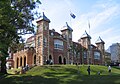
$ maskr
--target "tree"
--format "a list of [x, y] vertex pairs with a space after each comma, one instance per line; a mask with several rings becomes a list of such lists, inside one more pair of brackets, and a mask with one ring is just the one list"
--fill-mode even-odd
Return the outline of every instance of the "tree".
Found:
[[78, 71], [79, 74], [79, 70], [78, 61], [79, 59], [78, 58], [80, 55], [82, 48], [82, 46], [75, 43], [73, 43], [70, 47], [69, 51], [71, 51], [73, 55], [73, 59], [75, 55], [75, 58], [76, 64]]
[[82, 64], [84, 64], [84, 52], [88, 50], [87, 49], [81, 45], [79, 44], [73, 43], [70, 47], [69, 52], [72, 52], [73, 58], [75, 57], [77, 59], [75, 59], [78, 70], [78, 74], [79, 72], [79, 68], [78, 63], [79, 59], [78, 58], [80, 55], [81, 53], [82, 57]]
[[8, 49], [10, 46], [11, 45], [15, 43], [19, 43], [19, 41], [21, 38], [20, 34], [21, 35], [32, 33], [34, 33], [34, 26], [32, 22], [35, 18], [35, 17], [37, 18], [39, 14], [35, 9], [37, 8], [39, 4], [40, 4], [42, 3], [38, 0], [0, 0], [0, 50], [1, 54], [0, 59], [2, 61], [1, 68], [1, 72], [3, 73], [7, 73], [6, 70], [5, 63], [6, 65], [6, 58], [8, 55]]
[[78, 63], [78, 56], [79, 58], [81, 51], [82, 53], [82, 46], [80, 45], [76, 45], [78, 44], [73, 43], [70, 47], [69, 51], [71, 51], [73, 55], [73, 58], [75, 55], [76, 61], [77, 65]]

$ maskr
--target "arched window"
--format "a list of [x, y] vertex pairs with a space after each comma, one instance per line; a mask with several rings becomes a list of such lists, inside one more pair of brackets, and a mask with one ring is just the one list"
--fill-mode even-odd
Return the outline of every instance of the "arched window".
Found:
[[53, 56], [49, 55], [49, 59], [52, 59], [52, 57]]
[[64, 57], [63, 62], [64, 60], [64, 64], [66, 64], [66, 59]]

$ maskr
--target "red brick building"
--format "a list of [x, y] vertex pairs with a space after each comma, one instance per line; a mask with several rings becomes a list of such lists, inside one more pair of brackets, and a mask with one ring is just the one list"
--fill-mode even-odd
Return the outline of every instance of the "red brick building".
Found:
[[50, 31], [49, 26], [50, 20], [43, 14], [38, 21], [37, 19], [37, 28], [36, 35], [33, 36], [27, 39], [27, 41], [25, 45], [25, 49], [14, 53], [13, 60], [14, 58], [14, 67], [17, 68], [21, 66], [25, 66], [27, 63], [29, 66], [38, 65], [42, 65], [46, 64], [46, 60], [52, 60], [53, 64], [72, 64], [76, 63], [83, 64], [104, 64], [104, 42], [99, 36], [99, 38], [96, 42], [96, 46], [91, 44], [91, 38], [85, 30], [85, 32], [78, 41], [79, 42], [73, 42], [72, 39], [72, 35], [73, 29], [66, 23], [66, 24], [61, 30], [62, 34], [60, 34], [53, 29], [51, 30]]

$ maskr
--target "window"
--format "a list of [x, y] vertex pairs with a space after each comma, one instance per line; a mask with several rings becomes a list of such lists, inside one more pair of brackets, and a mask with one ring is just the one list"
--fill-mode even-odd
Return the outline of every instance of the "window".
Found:
[[83, 46], [87, 45], [86, 44], [85, 40], [83, 40]]
[[70, 33], [69, 36], [69, 38], [72, 38], [72, 33]]
[[48, 27], [45, 23], [43, 26], [44, 31], [45, 30], [49, 29], [48, 28]]
[[59, 40], [54, 40], [54, 49], [58, 49], [63, 50], [63, 41]]
[[55, 35], [53, 33], [53, 32], [51, 32], [51, 36]]
[[87, 52], [83, 52], [84, 58], [87, 58]]
[[100, 52], [94, 52], [94, 59], [95, 59], [99, 60], [100, 58]]
[[45, 36], [43, 40], [43, 45], [46, 46], [47, 46], [47, 38]]
[[40, 46], [40, 37], [38, 37], [38, 46]]

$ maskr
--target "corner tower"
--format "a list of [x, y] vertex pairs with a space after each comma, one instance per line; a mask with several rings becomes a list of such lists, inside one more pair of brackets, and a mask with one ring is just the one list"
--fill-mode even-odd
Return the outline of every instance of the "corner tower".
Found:
[[104, 56], [105, 52], [104, 46], [105, 42], [101, 39], [100, 35], [96, 42], [97, 48], [101, 51], [102, 59], [102, 64], [106, 64], [104, 63], [105, 61], [105, 54]]
[[78, 41], [79, 43], [87, 49], [87, 63], [90, 64], [91, 62], [92, 57], [91, 56], [91, 51], [90, 53], [91, 49], [90, 50], [91, 42], [91, 36], [89, 35], [88, 34], [86, 31], [84, 33]]
[[[65, 27], [64, 25], [63, 28], [61, 30], [63, 37], [66, 39], [67, 43], [67, 49], [71, 48], [70, 47], [71, 44], [72, 46], [72, 35], [73, 29], [69, 26], [67, 22], [66, 23]], [[68, 61], [67, 62], [68, 64], [71, 63], [72, 58], [71, 60], [70, 57], [71, 59], [70, 54], [68, 51], [67, 54], [67, 59]]]
[[36, 42], [36, 64], [38, 65], [42, 65], [46, 63], [44, 62], [48, 59], [49, 53], [49, 26], [50, 20], [45, 16], [44, 12], [43, 12], [39, 19], [36, 21], [37, 25], [36, 40], [35, 44]]
[[79, 43], [87, 49], [89, 49], [89, 47], [91, 44], [91, 36], [89, 35], [88, 34], [86, 31], [84, 33], [78, 41]]
[[65, 27], [64, 25], [63, 28], [61, 30], [63, 37], [67, 39], [66, 40], [70, 42], [71, 40], [72, 42], [72, 35], [73, 29], [69, 26], [67, 22], [66, 23]]

